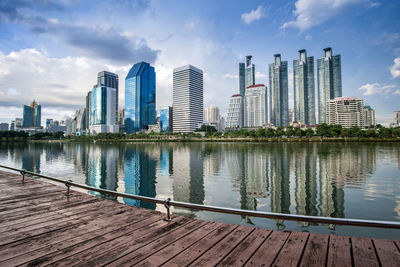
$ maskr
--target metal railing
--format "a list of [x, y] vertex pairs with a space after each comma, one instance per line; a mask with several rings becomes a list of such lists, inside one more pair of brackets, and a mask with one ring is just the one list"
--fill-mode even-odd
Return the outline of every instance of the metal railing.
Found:
[[301, 221], [304, 222], [328, 224], [340, 225], [357, 226], [370, 227], [387, 228], [400, 229], [400, 222], [371, 220], [337, 218], [313, 216], [288, 214], [277, 213], [271, 212], [253, 211], [238, 209], [196, 204], [174, 201], [169, 198], [164, 200], [155, 198], [129, 194], [103, 189], [72, 182], [71, 180], [64, 180], [24, 170], [1, 165], [0, 168], [3, 168], [18, 172], [22, 175], [22, 182], [25, 182], [25, 175], [27, 174], [33, 176], [38, 177], [65, 184], [67, 191], [66, 195], [70, 196], [70, 187], [75, 187], [101, 193], [109, 195], [131, 199], [159, 204], [163, 204], [167, 210], [167, 216], [166, 220], [170, 221], [171, 217], [170, 206], [185, 208], [230, 214], [245, 216], [265, 218], [279, 220]]

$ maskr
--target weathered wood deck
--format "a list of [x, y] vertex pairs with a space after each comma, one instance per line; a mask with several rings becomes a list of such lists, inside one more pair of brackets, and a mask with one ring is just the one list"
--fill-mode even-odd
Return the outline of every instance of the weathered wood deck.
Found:
[[136, 265], [147, 266], [158, 265], [173, 266], [196, 265], [200, 266], [223, 265], [288, 266], [400, 266], [400, 241], [396, 241], [296, 232], [285, 232], [206, 221], [177, 216], [170, 222], [164, 221], [165, 215], [159, 212], [133, 207], [81, 193], [73, 191], [70, 197], [65, 196], [66, 188], [28, 178], [22, 184], [20, 176], [0, 171], [0, 266], [26, 265], [31, 266], [69, 266], [73, 265], [84, 266], [108, 265], [113, 266], [127, 266]]

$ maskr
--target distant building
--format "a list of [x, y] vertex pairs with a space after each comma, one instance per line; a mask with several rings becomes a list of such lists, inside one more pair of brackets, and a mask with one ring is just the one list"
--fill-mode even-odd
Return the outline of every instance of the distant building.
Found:
[[86, 135], [86, 130], [85, 126], [86, 122], [86, 110], [87, 109], [83, 108], [76, 111], [75, 114], [74, 120], [76, 123], [74, 131], [76, 136], [81, 136]]
[[46, 133], [47, 131], [51, 124], [52, 126], [53, 123], [53, 119], [46, 119]]
[[267, 119], [267, 87], [263, 84], [252, 85], [247, 87], [245, 92], [244, 105], [244, 127], [262, 127], [266, 126], [268, 122]]
[[118, 119], [119, 131], [120, 133], [124, 133], [125, 131], [125, 109], [120, 109], [118, 112]]
[[156, 120], [156, 74], [153, 68], [149, 63], [143, 62], [134, 64], [125, 78], [125, 130], [129, 135], [130, 133], [148, 129], [149, 125], [155, 124]]
[[86, 114], [87, 112], [85, 120], [86, 135], [89, 135], [90, 133], [90, 103], [91, 93], [92, 93], [90, 90], [86, 96]]
[[239, 94], [235, 94], [230, 97], [229, 109], [228, 110], [225, 126], [228, 129], [239, 129], [243, 127], [243, 97]]
[[277, 127], [289, 125], [288, 102], [288, 66], [287, 61], [281, 61], [281, 55], [277, 53], [274, 57], [274, 63], [269, 64], [270, 100], [270, 123]]
[[[98, 84], [94, 86], [94, 87], [90, 94], [88, 94], [89, 98], [89, 128], [90, 134], [107, 133], [114, 133], [119, 132], [117, 121], [117, 117], [118, 113], [117, 104], [118, 99], [117, 90], [118, 85], [115, 84], [118, 83], [118, 78], [116, 74], [110, 75], [113, 73], [105, 72], [100, 72], [98, 75]], [[71, 129], [68, 128], [68, 124], [67, 122], [68, 133], [70, 129], [72, 134], [74, 132], [74, 122], [70, 122]]]
[[174, 69], [173, 74], [173, 132], [193, 132], [203, 121], [203, 71], [191, 65], [187, 65], [182, 67]]
[[39, 105], [34, 101], [29, 105], [31, 106], [24, 105], [23, 108], [23, 112], [22, 127], [28, 127], [33, 128], [35, 127], [40, 128], [41, 126], [41, 105]]
[[9, 129], [9, 124], [7, 123], [0, 123], [0, 131], [8, 131]]
[[289, 109], [288, 111], [289, 117], [289, 125], [292, 125], [294, 122], [294, 111], [293, 109]]
[[18, 127], [22, 127], [23, 125], [23, 119], [21, 118], [16, 118], [15, 121], [15, 127], [17, 128]]
[[350, 128], [354, 126], [357, 126], [361, 128], [365, 128], [364, 102], [363, 99], [352, 97], [339, 97], [334, 99], [327, 102], [327, 124], [338, 124], [345, 128]]
[[396, 126], [400, 126], [400, 110], [398, 111], [394, 111], [394, 123]]
[[169, 106], [165, 107], [161, 107], [160, 110], [160, 131], [163, 132], [173, 132], [173, 108]]
[[327, 122], [327, 103], [328, 101], [342, 96], [342, 90], [341, 67], [341, 55], [332, 55], [332, 48], [324, 48], [324, 57], [317, 60], [317, 67], [318, 89], [319, 120], [319, 123]]
[[15, 131], [15, 121], [12, 121], [10, 124], [9, 130], [11, 131]]
[[367, 105], [363, 107], [364, 116], [365, 120], [365, 127], [369, 127], [374, 126], [376, 125], [375, 120], [375, 110], [371, 108], [372, 107]]
[[294, 121], [298, 122], [300, 121], [308, 125], [314, 125], [316, 121], [315, 118], [315, 93], [314, 70], [314, 57], [307, 57], [306, 50], [302, 49], [303, 50], [299, 50], [299, 59], [293, 60], [293, 66], [294, 98]]
[[245, 57], [245, 62], [243, 63], [239, 63], [239, 92], [244, 98], [245, 92], [245, 88], [246, 88], [251, 85], [255, 85], [255, 65], [251, 63], [252, 55], [251, 57], [250, 55]]
[[161, 131], [160, 123], [160, 119], [158, 116], [156, 119], [156, 123], [148, 126], [148, 128], [146, 132], [147, 133], [160, 133]]

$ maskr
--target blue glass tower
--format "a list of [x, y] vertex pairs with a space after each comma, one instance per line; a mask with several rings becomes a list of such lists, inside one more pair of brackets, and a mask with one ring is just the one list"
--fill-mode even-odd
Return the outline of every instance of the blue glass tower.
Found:
[[125, 79], [125, 130], [127, 134], [139, 131], [143, 129], [147, 129], [149, 125], [156, 123], [156, 108], [155, 104], [156, 98], [156, 77], [154, 67], [150, 66], [150, 64], [145, 62], [141, 62], [134, 65], [130, 70]]
[[163, 132], [172, 132], [172, 118], [173, 120], [172, 113], [172, 107], [168, 107], [170, 106], [166, 107], [161, 107], [160, 112], [160, 131]]
[[30, 106], [24, 105], [23, 110], [23, 127], [41, 127], [41, 105], [39, 105], [34, 101], [33, 101]]

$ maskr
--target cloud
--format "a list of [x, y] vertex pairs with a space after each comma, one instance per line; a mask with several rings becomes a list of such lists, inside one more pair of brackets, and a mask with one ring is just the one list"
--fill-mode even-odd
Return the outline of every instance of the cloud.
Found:
[[247, 24], [251, 24], [252, 22], [260, 19], [265, 16], [265, 11], [263, 6], [258, 6], [258, 8], [249, 12], [250, 13], [244, 13], [241, 15], [241, 19]]
[[390, 71], [393, 78], [397, 78], [400, 77], [400, 57], [398, 57], [394, 59], [394, 64], [391, 66]]
[[392, 89], [396, 87], [395, 85], [381, 85], [378, 83], [374, 83], [370, 84], [366, 84], [360, 87], [358, 90], [362, 90], [366, 91], [362, 94], [366, 96], [371, 95], [381, 94], [386, 95], [391, 93]]
[[222, 78], [227, 79], [232, 79], [237, 80], [238, 78], [238, 74], [237, 74], [225, 73], [227, 74], [223, 74], [222, 77]]
[[281, 27], [283, 29], [290, 27], [294, 27], [300, 29], [300, 31], [304, 31], [313, 27], [321, 24], [331, 19], [340, 13], [344, 9], [348, 6], [355, 4], [360, 3], [366, 2], [366, 0], [297, 0], [295, 4], [296, 9], [293, 12], [296, 18], [295, 20], [289, 21], [284, 23]]
[[392, 94], [396, 95], [400, 95], [400, 89], [399, 89], [393, 92], [395, 93]]

